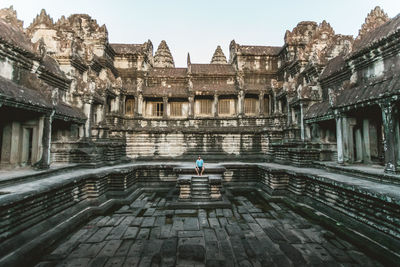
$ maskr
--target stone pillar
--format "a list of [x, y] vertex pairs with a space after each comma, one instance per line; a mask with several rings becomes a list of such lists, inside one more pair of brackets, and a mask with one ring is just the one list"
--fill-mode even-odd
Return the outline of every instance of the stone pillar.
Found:
[[348, 119], [347, 117], [343, 117], [342, 120], [342, 131], [343, 149], [343, 160], [344, 162], [348, 162], [350, 158], [349, 149], [350, 151], [349, 136], [349, 130]]
[[363, 150], [363, 162], [366, 163], [370, 163], [371, 161], [371, 157], [370, 142], [369, 125], [369, 121], [368, 119], [364, 119], [363, 122], [363, 141], [364, 145]]
[[213, 116], [216, 117], [218, 116], [218, 95], [216, 94], [214, 94], [213, 109]]
[[398, 171], [397, 160], [396, 148], [395, 133], [394, 111], [393, 110], [394, 106], [392, 101], [385, 101], [380, 104], [382, 111], [382, 120], [384, 131], [384, 135], [383, 142], [384, 146], [385, 162], [385, 172], [391, 173], [395, 173]]
[[337, 157], [339, 165], [344, 163], [344, 157], [343, 138], [343, 121], [342, 123], [343, 118], [341, 114], [338, 114], [336, 117], [336, 127], [337, 145]]
[[305, 131], [304, 120], [303, 103], [300, 103], [300, 130], [301, 140], [304, 141], [305, 137]]
[[194, 118], [194, 96], [189, 96], [188, 98], [189, 104], [188, 117], [190, 118]]
[[239, 117], [243, 116], [244, 114], [244, 93], [241, 89], [241, 91], [239, 91], [238, 98], [238, 113]]
[[264, 116], [264, 92], [261, 92], [259, 95], [259, 103], [258, 108], [259, 106], [258, 115], [259, 116]]
[[143, 96], [140, 92], [140, 94], [138, 94], [137, 105], [137, 113], [139, 117], [143, 116]]
[[55, 111], [54, 109], [50, 114], [46, 114], [44, 118], [43, 130], [42, 141], [42, 147], [43, 145], [42, 152], [42, 156], [40, 160], [34, 166], [40, 169], [48, 169], [50, 165], [50, 160], [51, 160], [50, 156], [51, 142], [51, 134], [52, 122]]
[[356, 154], [356, 161], [358, 162], [362, 162], [363, 160], [363, 142], [362, 133], [360, 128], [357, 128], [355, 131], [355, 136]]
[[168, 97], [163, 97], [163, 119], [167, 119], [168, 117]]
[[83, 105], [83, 111], [87, 118], [86, 122], [85, 123], [85, 137], [90, 137], [91, 135], [91, 128], [93, 117], [92, 101], [85, 101]]
[[356, 125], [356, 119], [354, 118], [347, 118], [348, 126], [348, 148], [349, 162], [354, 162], [355, 160], [354, 150], [355, 146], [354, 141], [353, 135], [354, 137], [354, 129]]
[[[139, 114], [139, 111], [138, 106], [139, 100], [138, 102], [139, 97], [138, 96], [140, 95], [135, 95], [134, 100], [134, 115], [136, 118]], [[124, 108], [126, 108], [125, 106]], [[126, 106], [126, 103], [125, 104]]]

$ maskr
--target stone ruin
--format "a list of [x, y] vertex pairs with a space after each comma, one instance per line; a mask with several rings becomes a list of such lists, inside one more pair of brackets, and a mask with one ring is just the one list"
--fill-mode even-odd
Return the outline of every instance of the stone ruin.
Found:
[[[364, 265], [374, 263], [368, 256], [374, 256], [381, 263], [392, 267], [399, 262], [400, 136], [399, 98], [400, 92], [400, 15], [391, 18], [378, 6], [367, 15], [356, 37], [336, 33], [328, 22], [301, 21], [291, 30], [286, 31], [282, 46], [244, 45], [231, 40], [228, 60], [218, 45], [209, 64], [192, 63], [188, 53], [186, 67], [177, 67], [166, 41], [161, 41], [155, 53], [150, 40], [135, 44], [109, 43], [107, 27], [86, 14], [75, 14], [55, 20], [43, 9], [25, 29], [14, 8], [0, 9], [0, 243], [0, 266], [25, 266], [39, 261], [37, 257], [92, 216], [98, 216], [41, 262], [42, 266], [59, 262], [93, 264], [97, 258], [82, 256], [87, 249], [107, 244], [100, 254], [107, 260], [113, 248], [123, 254], [125, 247], [119, 243], [125, 237], [124, 243], [145, 239], [158, 250], [149, 261], [161, 264], [160, 254], [167, 253], [171, 264], [294, 265], [339, 263]], [[354, 244], [361, 244], [367, 257], [346, 241], [326, 238], [301, 228], [305, 220], [291, 209], [313, 218], [344, 236]], [[184, 163], [194, 160], [200, 152], [208, 164], [204, 177], [193, 176], [193, 168]], [[173, 242], [176, 249], [169, 254], [161, 249]], [[211, 257], [213, 248], [225, 256], [217, 259]], [[116, 206], [121, 207], [111, 216], [103, 215]], [[150, 255], [139, 255], [140, 262], [147, 262]], [[125, 261], [125, 255], [106, 263]], [[258, 203], [252, 193], [264, 199]], [[294, 229], [287, 229], [288, 221], [294, 225]], [[317, 245], [326, 252], [319, 255]], [[200, 257], [193, 250], [202, 252]], [[321, 232], [319, 227], [309, 226]]]

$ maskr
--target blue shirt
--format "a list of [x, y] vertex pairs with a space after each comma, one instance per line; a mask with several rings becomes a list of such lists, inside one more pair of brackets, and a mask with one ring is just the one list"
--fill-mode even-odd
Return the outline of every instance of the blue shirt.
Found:
[[200, 168], [203, 167], [204, 162], [203, 159], [199, 159], [201, 160], [196, 160], [196, 166]]

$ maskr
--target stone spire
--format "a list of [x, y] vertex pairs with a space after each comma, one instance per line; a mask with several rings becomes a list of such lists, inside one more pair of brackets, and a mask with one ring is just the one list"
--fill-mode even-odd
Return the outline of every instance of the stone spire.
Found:
[[364, 23], [359, 31], [359, 34], [356, 40], [360, 39], [367, 33], [373, 30], [388, 21], [389, 19], [388, 15], [378, 6], [376, 6], [367, 16]]
[[215, 51], [211, 60], [211, 64], [227, 64], [227, 60], [220, 46], [218, 45]]
[[23, 21], [22, 21], [17, 18], [17, 14], [12, 5], [8, 8], [6, 8], [0, 9], [0, 18], [7, 22], [8, 23], [21, 29], [22, 31], [23, 27]]
[[167, 44], [165, 40], [162, 40], [155, 54], [154, 59], [154, 67], [170, 68], [174, 68], [174, 61], [171, 53]]
[[47, 28], [53, 28], [54, 24], [53, 19], [46, 13], [45, 9], [42, 9], [40, 13], [36, 17], [27, 29], [28, 34], [31, 34], [34, 29], [46, 27]]

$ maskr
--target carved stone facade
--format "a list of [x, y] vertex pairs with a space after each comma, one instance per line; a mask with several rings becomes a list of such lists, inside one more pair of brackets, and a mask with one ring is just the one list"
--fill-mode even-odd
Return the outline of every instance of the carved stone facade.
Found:
[[1, 79], [0, 104], [1, 118], [1, 166], [35, 165], [46, 167], [52, 162], [95, 164], [111, 163], [129, 159], [188, 159], [200, 153], [210, 159], [229, 159], [277, 161], [306, 166], [316, 161], [336, 161], [340, 163], [373, 162], [384, 164], [387, 172], [397, 172], [400, 160], [398, 110], [399, 33], [399, 16], [391, 19], [377, 6], [367, 17], [356, 38], [335, 33], [328, 22], [303, 21], [286, 33], [283, 47], [240, 45], [233, 40], [229, 47], [230, 54], [227, 60], [219, 45], [216, 49], [209, 65], [192, 63], [189, 54], [186, 68], [176, 68], [167, 43], [162, 41], [153, 57], [153, 45], [150, 40], [141, 44], [109, 44], [106, 25], [101, 26], [88, 15], [77, 14], [55, 21], [43, 10], [25, 30], [12, 8], [0, 10], [0, 73]]

